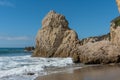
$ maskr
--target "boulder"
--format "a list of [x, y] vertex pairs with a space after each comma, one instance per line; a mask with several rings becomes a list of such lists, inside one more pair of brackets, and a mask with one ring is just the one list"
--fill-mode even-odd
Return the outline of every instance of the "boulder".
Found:
[[26, 52], [33, 52], [35, 48], [32, 46], [28, 46], [30, 47], [25, 47], [24, 50]]

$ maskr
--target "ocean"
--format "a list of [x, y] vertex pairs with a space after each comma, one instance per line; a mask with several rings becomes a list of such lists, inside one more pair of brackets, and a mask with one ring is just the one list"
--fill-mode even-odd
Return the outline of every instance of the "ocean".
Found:
[[60, 68], [72, 65], [73, 63], [72, 59], [70, 58], [49, 58], [35, 57], [31, 57], [31, 54], [33, 53], [29, 52], [25, 52], [23, 48], [0, 48], [0, 80], [33, 80], [38, 76], [46, 75], [49, 73], [44, 69], [49, 68]]

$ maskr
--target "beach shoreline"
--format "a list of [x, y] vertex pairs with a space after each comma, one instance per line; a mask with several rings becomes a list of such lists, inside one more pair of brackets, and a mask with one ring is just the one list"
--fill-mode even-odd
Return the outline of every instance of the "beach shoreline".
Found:
[[74, 68], [69, 70], [65, 70], [62, 72], [61, 72], [50, 74], [43, 76], [39, 76], [34, 80], [120, 80], [120, 64], [111, 64], [109, 65], [101, 65], [89, 66], [81, 68], [80, 67], [78, 68]]

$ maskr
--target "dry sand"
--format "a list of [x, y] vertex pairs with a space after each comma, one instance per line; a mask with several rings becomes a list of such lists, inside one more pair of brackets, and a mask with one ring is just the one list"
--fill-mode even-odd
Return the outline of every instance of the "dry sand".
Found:
[[101, 65], [97, 66], [87, 67], [84, 68], [72, 70], [69, 72], [69, 71], [57, 73], [44, 76], [39, 76], [41, 77], [36, 78], [36, 80], [120, 80], [120, 65], [102, 65], [100, 66]]

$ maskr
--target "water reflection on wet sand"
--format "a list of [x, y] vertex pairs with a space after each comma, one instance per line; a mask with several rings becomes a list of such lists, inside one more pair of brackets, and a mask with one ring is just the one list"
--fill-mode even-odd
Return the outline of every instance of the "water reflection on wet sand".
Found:
[[64, 72], [58, 73], [45, 76], [41, 77], [39, 77], [35, 80], [120, 80], [120, 65], [104, 65], [100, 66], [96, 66], [88, 67], [80, 69], [73, 70], [71, 73], [67, 72], [68, 71]]

